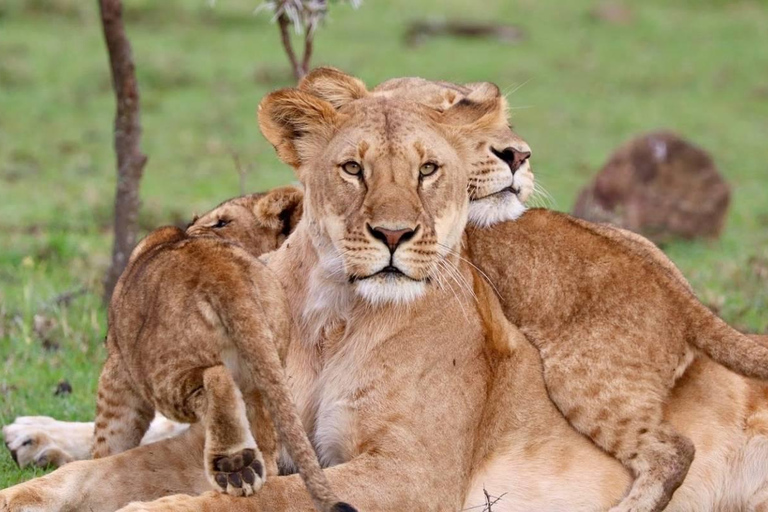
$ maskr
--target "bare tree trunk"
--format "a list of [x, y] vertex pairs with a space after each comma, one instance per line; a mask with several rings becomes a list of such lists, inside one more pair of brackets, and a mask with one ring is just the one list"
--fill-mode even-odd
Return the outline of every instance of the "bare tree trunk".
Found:
[[283, 13], [278, 16], [278, 23], [281, 35], [281, 41], [292, 68], [293, 75], [297, 82], [309, 72], [313, 48], [314, 33], [310, 26], [305, 28], [304, 53], [300, 62], [294, 50], [290, 35], [290, 20], [286, 14]]
[[115, 201], [114, 240], [111, 266], [105, 278], [105, 301], [109, 301], [116, 283], [126, 264], [131, 252], [135, 245], [138, 230], [139, 186], [147, 158], [140, 150], [141, 129], [139, 107], [139, 94], [130, 44], [125, 33], [122, 18], [122, 0], [98, 0], [105, 39], [108, 51], [114, 90], [117, 104], [114, 132], [114, 143], [117, 159], [117, 181]]

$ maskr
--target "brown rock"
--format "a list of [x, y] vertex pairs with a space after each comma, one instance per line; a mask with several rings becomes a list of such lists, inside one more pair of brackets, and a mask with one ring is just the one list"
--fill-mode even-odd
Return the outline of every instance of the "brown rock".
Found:
[[629, 25], [633, 20], [633, 12], [625, 3], [611, 1], [607, 1], [601, 3], [591, 10], [590, 14], [594, 19], [614, 25]]
[[671, 132], [654, 132], [631, 140], [616, 151], [590, 185], [581, 191], [573, 211], [574, 215], [595, 222], [608, 222], [642, 234], [658, 243], [673, 238], [718, 237], [723, 226], [730, 199], [730, 188], [721, 176], [709, 155], [703, 150]]

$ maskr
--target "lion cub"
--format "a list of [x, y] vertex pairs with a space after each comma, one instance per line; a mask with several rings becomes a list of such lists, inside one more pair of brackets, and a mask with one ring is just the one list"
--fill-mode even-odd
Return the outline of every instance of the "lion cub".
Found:
[[467, 230], [467, 248], [471, 259], [493, 284], [504, 314], [540, 351], [548, 395], [570, 424], [624, 464], [636, 477], [627, 495], [611, 512], [662, 511], [685, 478], [694, 456], [694, 444], [664, 419], [664, 407], [676, 382], [698, 354], [702, 353], [731, 370], [747, 377], [768, 379], [768, 346], [763, 338], [746, 336], [734, 330], [697, 300], [687, 282], [669, 260], [647, 240], [611, 227], [589, 223], [558, 212], [533, 208], [514, 221]]
[[[201, 422], [205, 430], [204, 463], [207, 478], [215, 489], [234, 495], [250, 495], [263, 485], [267, 467], [251, 430], [251, 424], [270, 449], [270, 469], [275, 468], [276, 447], [265, 405], [319, 510], [327, 511], [355, 510], [337, 499], [330, 488], [305, 433], [284, 379], [282, 359], [292, 332], [291, 316], [281, 284], [254, 255], [277, 247], [292, 227], [283, 201], [300, 201], [300, 191], [292, 195], [283, 189], [264, 196], [254, 195], [228, 201], [195, 221], [186, 232], [173, 226], [155, 230], [137, 245], [117, 285], [110, 304], [107, 341], [108, 357], [100, 378], [93, 454], [96, 458], [118, 453], [138, 445], [156, 410], [179, 422]], [[282, 212], [281, 218], [268, 215], [270, 207]]]

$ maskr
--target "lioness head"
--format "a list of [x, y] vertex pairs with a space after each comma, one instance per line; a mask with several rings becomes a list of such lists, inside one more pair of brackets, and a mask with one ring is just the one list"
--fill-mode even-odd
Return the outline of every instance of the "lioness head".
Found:
[[307, 92], [296, 89], [284, 89], [268, 95], [259, 105], [259, 120], [262, 132], [275, 147], [281, 159], [294, 167], [305, 188], [303, 220], [326, 273], [352, 284], [356, 293], [372, 303], [406, 302], [421, 295], [439, 272], [441, 264], [458, 246], [466, 222], [468, 205], [467, 188], [465, 129], [448, 123], [456, 115], [482, 122], [488, 112], [470, 110], [462, 104], [441, 113], [419, 104], [388, 97], [368, 97], [338, 106]]
[[256, 193], [231, 199], [222, 203], [207, 213], [195, 217], [187, 229], [187, 234], [194, 236], [203, 235], [217, 236], [238, 243], [255, 257], [277, 249], [292, 231], [301, 217], [303, 193], [299, 188], [287, 186], [274, 189], [266, 193]]
[[[304, 78], [299, 88], [327, 100], [337, 108], [365, 97], [388, 97], [420, 103], [441, 112], [447, 112], [460, 103], [465, 106], [464, 113], [471, 112], [473, 107], [482, 109], [494, 104], [495, 116], [488, 116], [485, 123], [475, 125], [474, 131], [467, 134], [467, 150], [469, 182], [468, 190], [470, 199], [469, 222], [479, 226], [486, 226], [506, 220], [514, 220], [525, 211], [525, 204], [534, 191], [534, 177], [530, 162], [531, 150], [527, 143], [511, 130], [507, 118], [507, 103], [496, 86], [487, 82], [470, 83], [463, 85], [440, 81], [431, 81], [419, 78], [400, 78], [388, 80], [369, 92], [361, 81], [333, 68], [318, 68]], [[476, 115], [469, 116], [455, 115], [445, 121], [456, 124], [476, 123]]]

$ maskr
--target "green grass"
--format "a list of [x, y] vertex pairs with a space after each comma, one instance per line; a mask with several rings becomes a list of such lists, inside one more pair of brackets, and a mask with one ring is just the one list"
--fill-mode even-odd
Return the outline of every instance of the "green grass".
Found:
[[[741, 329], [768, 330], [768, 49], [768, 2], [691, 0], [632, 2], [633, 20], [628, 26], [596, 21], [589, 13], [598, 1], [486, 0], [479, 12], [469, 0], [367, 0], [357, 12], [344, 5], [333, 9], [331, 22], [318, 33], [314, 64], [331, 64], [360, 76], [370, 85], [394, 76], [415, 75], [459, 81], [492, 80], [510, 94], [515, 126], [534, 148], [536, 177], [553, 194], [553, 208], [569, 210], [577, 193], [617, 145], [639, 132], [664, 127], [678, 130], [709, 150], [733, 187], [733, 202], [724, 234], [718, 242], [672, 243], [666, 249], [705, 300]], [[19, 415], [42, 414], [82, 421], [93, 417], [95, 384], [104, 353], [105, 314], [99, 299], [101, 278], [109, 261], [111, 208], [115, 178], [111, 138], [113, 106], [106, 57], [94, 2], [75, 0], [5, 0], [0, 6], [0, 362], [0, 425]], [[233, 154], [247, 164], [247, 190], [265, 189], [294, 179], [258, 132], [254, 109], [268, 90], [292, 84], [285, 60], [269, 18], [251, 16], [257, 0], [219, 0], [214, 10], [203, 0], [126, 0], [129, 35], [133, 43], [142, 97], [145, 153], [150, 157], [142, 187], [144, 229], [188, 217], [240, 192]], [[514, 46], [489, 41], [436, 38], [415, 49], [403, 46], [402, 37], [408, 21], [434, 16], [503, 20], [523, 26], [529, 38]], [[0, 450], [0, 489], [36, 474], [17, 470], [5, 450]], [[57, 306], [56, 295], [85, 287], [89, 292]], [[74, 390], [70, 396], [53, 396], [56, 383], [67, 378]], [[34, 331], [34, 315], [54, 320], [47, 334]], [[59, 349], [44, 349], [44, 338]]]

